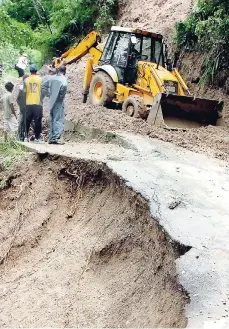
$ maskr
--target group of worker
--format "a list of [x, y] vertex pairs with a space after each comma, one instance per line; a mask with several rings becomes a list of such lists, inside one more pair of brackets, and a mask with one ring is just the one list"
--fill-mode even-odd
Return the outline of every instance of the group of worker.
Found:
[[[49, 97], [50, 129], [48, 139], [48, 144], [64, 144], [61, 139], [64, 128], [64, 99], [67, 91], [66, 66], [61, 66], [55, 71], [50, 70], [48, 75], [43, 78], [38, 75], [38, 70], [35, 64], [30, 64], [30, 75], [25, 75], [25, 71], [27, 64], [27, 58], [26, 54], [23, 54], [15, 67], [22, 81], [17, 97], [17, 103], [19, 106], [20, 112], [18, 121], [14, 105], [12, 94], [14, 86], [11, 82], [7, 82], [5, 85], [6, 92], [3, 97], [4, 113], [4, 138], [7, 142], [9, 132], [16, 132], [17, 136], [20, 141], [25, 141], [43, 142], [41, 137], [42, 131], [43, 102], [45, 97]], [[32, 122], [34, 123], [34, 136], [29, 139], [29, 134]]]

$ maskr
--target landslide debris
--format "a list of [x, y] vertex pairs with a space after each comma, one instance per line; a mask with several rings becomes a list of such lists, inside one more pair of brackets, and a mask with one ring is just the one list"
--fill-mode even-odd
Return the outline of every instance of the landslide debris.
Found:
[[1, 220], [0, 243], [0, 300], [0, 327], [22, 326], [29, 327], [162, 327], [182, 328], [186, 326], [184, 308], [189, 299], [177, 282], [175, 260], [179, 255], [173, 248], [170, 240], [151, 217], [147, 202], [131, 190], [104, 165], [92, 162], [74, 161], [61, 158], [47, 157], [24, 166], [7, 190], [0, 192], [0, 216]]

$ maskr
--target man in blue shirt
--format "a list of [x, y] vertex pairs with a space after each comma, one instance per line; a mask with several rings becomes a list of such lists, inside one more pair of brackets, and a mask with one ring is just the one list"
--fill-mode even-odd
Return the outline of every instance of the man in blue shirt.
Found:
[[57, 69], [57, 73], [51, 77], [42, 84], [42, 95], [49, 97], [50, 124], [50, 131], [48, 141], [49, 144], [64, 144], [60, 140], [63, 133], [64, 127], [64, 101], [67, 90], [67, 80], [65, 76], [66, 72], [66, 67], [62, 65]]

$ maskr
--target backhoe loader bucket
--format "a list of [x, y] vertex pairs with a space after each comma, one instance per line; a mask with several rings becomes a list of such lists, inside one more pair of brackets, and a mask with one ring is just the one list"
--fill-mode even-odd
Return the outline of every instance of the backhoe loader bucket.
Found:
[[156, 95], [151, 109], [148, 117], [147, 122], [151, 125], [157, 125], [166, 126], [170, 128], [191, 128], [210, 125], [221, 125], [222, 118], [223, 102], [212, 100], [182, 96], [160, 93]]

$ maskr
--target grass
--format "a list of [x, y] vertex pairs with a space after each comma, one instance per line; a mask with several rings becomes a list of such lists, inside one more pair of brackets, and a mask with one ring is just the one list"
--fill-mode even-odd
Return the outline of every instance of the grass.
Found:
[[21, 144], [14, 140], [10, 140], [9, 142], [4, 143], [2, 139], [0, 137], [0, 191], [9, 186], [9, 170], [14, 168], [14, 166], [16, 163], [18, 159], [19, 159], [25, 155], [27, 151], [25, 147]]
[[18, 158], [26, 153], [26, 148], [18, 142], [12, 140], [10, 141], [5, 143], [0, 141], [0, 171], [3, 171], [11, 168]]

